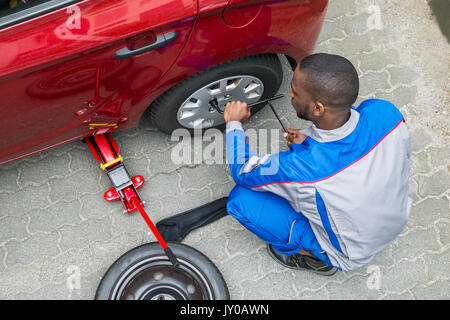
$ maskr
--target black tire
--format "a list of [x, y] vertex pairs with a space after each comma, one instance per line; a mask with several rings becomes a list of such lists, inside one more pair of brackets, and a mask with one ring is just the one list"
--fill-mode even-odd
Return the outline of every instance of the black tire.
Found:
[[[258, 55], [241, 58], [223, 63], [200, 72], [182, 81], [168, 90], [155, 100], [150, 107], [150, 111], [152, 122], [156, 127], [162, 131], [171, 134], [175, 129], [184, 127], [177, 121], [177, 114], [179, 109], [183, 103], [191, 94], [203, 87], [220, 79], [240, 75], [248, 75], [259, 79], [264, 84], [264, 91], [260, 100], [269, 98], [276, 94], [282, 84], [283, 74], [281, 63], [276, 55], [269, 54], [267, 55]], [[252, 116], [265, 106], [262, 105], [252, 109]], [[223, 130], [226, 124], [219, 124], [211, 127]]]
[[174, 268], [158, 243], [153, 242], [135, 248], [122, 255], [108, 270], [98, 286], [95, 299], [100, 300], [120, 300], [124, 299], [147, 300], [155, 300], [163, 298], [177, 300], [229, 300], [228, 288], [220, 272], [210, 259], [196, 249], [180, 243], [167, 243], [180, 263], [179, 268]]

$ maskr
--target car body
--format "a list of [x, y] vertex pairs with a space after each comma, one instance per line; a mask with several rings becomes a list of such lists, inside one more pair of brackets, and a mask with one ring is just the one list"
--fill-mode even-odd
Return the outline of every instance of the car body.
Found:
[[[325, 16], [328, 0], [243, 1], [239, 0], [161, 0], [157, 1], [119, 0], [87, 0], [83, 1], [63, 0], [51, 0], [0, 18], [0, 94], [2, 98], [0, 105], [0, 164], [76, 139], [88, 136], [137, 126], [145, 110], [160, 96], [175, 85], [197, 73], [230, 60], [253, 55], [285, 54], [290, 62], [294, 62], [313, 52]], [[138, 55], [135, 50], [152, 45], [156, 42], [165, 41], [157, 48]], [[130, 57], [119, 55], [125, 51], [135, 52]]]

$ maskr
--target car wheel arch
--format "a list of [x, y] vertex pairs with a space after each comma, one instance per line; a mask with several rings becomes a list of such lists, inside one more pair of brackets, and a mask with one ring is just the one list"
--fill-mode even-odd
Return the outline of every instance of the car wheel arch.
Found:
[[[166, 79], [165, 84], [170, 84], [161, 86], [160, 89], [163, 88], [158, 94], [143, 111], [140, 117], [139, 121], [142, 121], [145, 113], [149, 112], [156, 101], [162, 97], [169, 91], [176, 87], [181, 85], [184, 80], [194, 77], [203, 72], [209, 69], [228, 63], [238, 60], [249, 58], [256, 56], [276, 56], [280, 60], [279, 54], [275, 53], [263, 53], [265, 54], [249, 55], [244, 55], [228, 60], [221, 61], [217, 61], [211, 64], [205, 65], [205, 67], [196, 71], [192, 73], [184, 73], [183, 75], [175, 74], [170, 77], [170, 79]], [[296, 64], [295, 59], [289, 56], [285, 55], [293, 70], [296, 66], [292, 67], [291, 61]], [[173, 82], [176, 78], [176, 83]], [[168, 73], [171, 71], [169, 69]]]

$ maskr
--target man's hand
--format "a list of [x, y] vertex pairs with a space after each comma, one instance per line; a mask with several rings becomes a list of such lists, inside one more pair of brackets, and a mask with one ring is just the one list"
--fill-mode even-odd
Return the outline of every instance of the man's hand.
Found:
[[284, 135], [287, 141], [288, 146], [290, 146], [292, 143], [296, 144], [300, 144], [308, 137], [302, 133], [300, 129], [293, 129], [287, 128], [287, 132], [284, 132]]
[[227, 103], [223, 114], [225, 122], [235, 121], [244, 122], [250, 117], [251, 113], [246, 102], [236, 101], [232, 101]]

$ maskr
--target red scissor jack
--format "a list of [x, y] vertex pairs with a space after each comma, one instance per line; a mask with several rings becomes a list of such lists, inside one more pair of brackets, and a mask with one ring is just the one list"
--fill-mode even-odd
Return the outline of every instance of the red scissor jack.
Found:
[[105, 192], [104, 197], [106, 201], [115, 201], [120, 199], [127, 213], [130, 214], [135, 211], [138, 210], [162, 247], [165, 253], [173, 265], [177, 267], [179, 263], [176, 257], [168, 246], [155, 226], [143, 208], [144, 204], [137, 191], [145, 182], [144, 177], [139, 175], [131, 178], [123, 163], [123, 159], [120, 155], [117, 145], [109, 133], [88, 136], [85, 140], [96, 160], [100, 162], [100, 166], [107, 174], [109, 179], [114, 186]]

